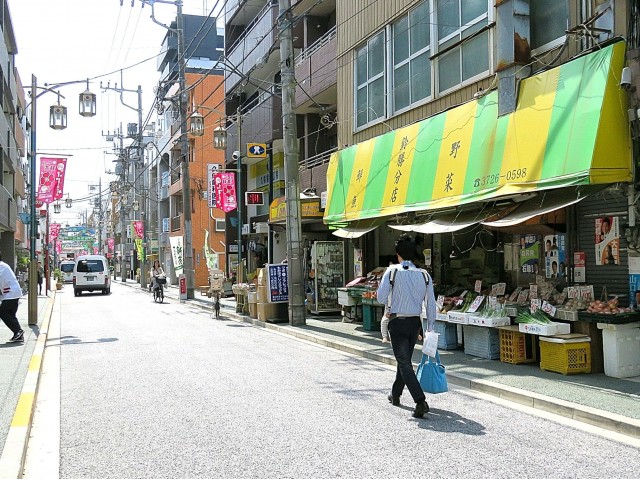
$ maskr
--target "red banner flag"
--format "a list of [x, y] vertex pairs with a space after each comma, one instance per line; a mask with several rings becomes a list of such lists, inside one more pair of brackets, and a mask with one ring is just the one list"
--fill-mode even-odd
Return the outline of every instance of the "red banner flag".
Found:
[[39, 184], [37, 192], [37, 199], [48, 204], [56, 200], [57, 187], [56, 189], [57, 178], [57, 172], [58, 158], [52, 158], [40, 157], [40, 167]]
[[61, 199], [63, 197], [64, 189], [64, 183], [67, 158], [56, 158], [56, 181], [54, 199], [55, 200]]
[[115, 251], [114, 250], [114, 238], [107, 238], [108, 251], [111, 252]]
[[62, 253], [62, 243], [60, 241], [56, 241], [56, 248], [55, 248], [57, 253], [60, 254]]
[[49, 235], [51, 240], [55, 240], [59, 235], [61, 225], [57, 223], [53, 223], [51, 224], [50, 225], [50, 231]]
[[233, 173], [215, 173], [214, 178], [216, 197], [216, 206], [226, 213], [230, 212], [237, 208], [236, 194], [235, 177]]

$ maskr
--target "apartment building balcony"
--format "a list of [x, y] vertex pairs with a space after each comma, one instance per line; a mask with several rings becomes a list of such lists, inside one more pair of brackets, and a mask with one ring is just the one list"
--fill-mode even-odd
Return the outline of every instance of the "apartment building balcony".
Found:
[[168, 188], [168, 192], [169, 196], [173, 196], [176, 195], [181, 194], [182, 190], [182, 177], [176, 179], [172, 182]]
[[[242, 115], [242, 123], [241, 140], [244, 145], [249, 142], [254, 143], [269, 143], [275, 139], [282, 139], [282, 105], [279, 97], [269, 93], [265, 93], [262, 102], [256, 104], [253, 108]], [[232, 163], [232, 152], [237, 149], [238, 142], [237, 131], [237, 125], [233, 124], [227, 128], [227, 141], [226, 160], [227, 164]], [[244, 152], [245, 146], [241, 147]]]
[[[275, 62], [279, 56], [277, 51], [269, 54], [277, 39], [277, 29], [273, 27], [277, 23], [278, 5], [268, 1], [254, 18], [250, 18], [243, 30], [236, 38], [228, 38], [229, 45], [226, 49], [226, 58], [229, 62], [229, 66], [237, 68], [238, 72], [231, 72], [225, 82], [225, 92], [231, 92], [248, 72], [254, 68], [257, 64], [270, 64], [271, 56]], [[271, 65], [266, 65], [260, 70], [272, 71]], [[243, 16], [247, 12], [242, 8]]]
[[0, 228], [9, 231], [15, 231], [17, 216], [17, 205], [12, 196], [4, 186], [0, 185]]
[[172, 64], [176, 63], [177, 57], [178, 43], [178, 39], [176, 34], [172, 32], [168, 32], [163, 42], [162, 46], [160, 50], [162, 53], [157, 60], [157, 71], [163, 72], [168, 64]]
[[318, 104], [334, 108], [337, 102], [337, 66], [336, 62], [337, 40], [337, 30], [334, 26], [315, 42], [296, 57], [295, 66], [297, 83], [295, 101], [297, 113], [305, 113], [311, 111], [318, 112]]

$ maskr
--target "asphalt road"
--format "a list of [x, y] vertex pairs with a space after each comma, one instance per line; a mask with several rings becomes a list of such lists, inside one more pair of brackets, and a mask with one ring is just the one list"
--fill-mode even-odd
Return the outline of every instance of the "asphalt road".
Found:
[[391, 367], [226, 319], [218, 322], [199, 309], [173, 301], [155, 305], [149, 294], [114, 283], [111, 296], [84, 294], [76, 299], [70, 287], [57, 296], [35, 420], [27, 458], [26, 479], [59, 477], [66, 478], [334, 478], [502, 477], [635, 478], [640, 467], [640, 455], [636, 448], [457, 389], [428, 399], [432, 409], [426, 419], [413, 419], [410, 396], [404, 392], [401, 409], [391, 406], [385, 398], [395, 374]]

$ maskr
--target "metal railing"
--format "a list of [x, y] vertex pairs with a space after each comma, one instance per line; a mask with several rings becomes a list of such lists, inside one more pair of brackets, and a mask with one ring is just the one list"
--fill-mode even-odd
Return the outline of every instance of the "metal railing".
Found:
[[330, 161], [330, 157], [332, 153], [339, 149], [335, 147], [321, 153], [305, 159], [301, 160], [299, 164], [299, 169], [301, 170], [310, 169], [327, 163]]
[[301, 63], [308, 58], [309, 58], [318, 50], [328, 43], [336, 36], [337, 32], [337, 27], [335, 26], [326, 32], [326, 33], [307, 48], [302, 51], [295, 59], [295, 64], [297, 65]]

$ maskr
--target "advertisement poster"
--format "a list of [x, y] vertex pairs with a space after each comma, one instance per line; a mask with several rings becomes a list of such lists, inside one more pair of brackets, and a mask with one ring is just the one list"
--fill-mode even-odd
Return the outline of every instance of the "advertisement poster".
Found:
[[640, 274], [629, 274], [629, 296], [630, 300], [628, 305], [633, 308], [638, 308], [640, 303]]
[[268, 272], [267, 279], [268, 277], [268, 301], [271, 303], [284, 302], [288, 302], [288, 264], [283, 263], [281, 264], [270, 264], [266, 265]]
[[363, 265], [363, 261], [362, 259], [363, 255], [363, 250], [361, 249], [356, 249], [358, 248], [354, 249], [354, 277], [357, 278], [363, 276], [363, 271], [362, 273]]
[[173, 236], [169, 237], [171, 248], [172, 256], [174, 267], [176, 274], [181, 274], [184, 268], [183, 263], [183, 240], [182, 236]]
[[575, 252], [573, 256], [574, 256], [574, 281], [577, 283], [586, 283], [586, 252]]
[[524, 235], [520, 237], [520, 247], [519, 252], [520, 260], [519, 264], [522, 273], [537, 274], [539, 273], [539, 264], [540, 246], [539, 237], [536, 235]]
[[618, 217], [612, 216], [608, 217], [597, 218], [595, 221], [595, 243], [596, 265], [615, 265], [620, 264], [620, 245], [619, 222]]
[[227, 213], [237, 208], [236, 194], [235, 177], [233, 173], [214, 173], [214, 183], [216, 207]]
[[547, 235], [543, 237], [543, 241], [545, 250], [544, 256], [545, 264], [545, 276], [547, 279], [552, 278], [563, 278], [566, 274], [566, 267], [567, 263], [566, 258], [566, 235], [562, 234], [556, 234], [554, 235]]

